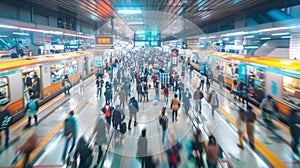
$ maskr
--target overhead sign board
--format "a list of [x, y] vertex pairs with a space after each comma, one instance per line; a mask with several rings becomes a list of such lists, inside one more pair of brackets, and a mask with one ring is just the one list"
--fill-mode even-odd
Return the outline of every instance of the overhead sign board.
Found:
[[96, 37], [96, 40], [95, 41], [97, 45], [102, 45], [113, 44], [113, 38], [111, 37]]
[[199, 40], [195, 39], [190, 39], [186, 40], [186, 43], [189, 44], [198, 44], [199, 42]]

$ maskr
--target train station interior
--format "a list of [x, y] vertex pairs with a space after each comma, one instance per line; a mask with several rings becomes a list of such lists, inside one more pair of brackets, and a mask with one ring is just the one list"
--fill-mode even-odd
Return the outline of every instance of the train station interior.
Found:
[[300, 33], [300, 1], [294, 0], [108, 0], [0, 0], [0, 168], [171, 168], [300, 168], [300, 163]]

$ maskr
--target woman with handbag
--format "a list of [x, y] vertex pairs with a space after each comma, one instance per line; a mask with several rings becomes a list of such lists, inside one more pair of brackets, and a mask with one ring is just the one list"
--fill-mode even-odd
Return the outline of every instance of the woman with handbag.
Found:
[[175, 94], [173, 99], [172, 99], [170, 108], [172, 109], [172, 122], [174, 122], [174, 120], [177, 121], [177, 116], [178, 110], [180, 106], [180, 102], [178, 98], [178, 96], [179, 95]]

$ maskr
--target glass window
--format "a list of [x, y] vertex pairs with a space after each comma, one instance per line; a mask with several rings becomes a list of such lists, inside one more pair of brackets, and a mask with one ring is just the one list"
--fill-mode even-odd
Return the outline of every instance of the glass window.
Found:
[[247, 66], [247, 79], [246, 83], [251, 87], [259, 87], [265, 89], [265, 71], [257, 68], [253, 66]]
[[6, 77], [0, 77], [0, 105], [4, 105], [8, 103], [9, 101], [9, 91], [8, 78]]
[[67, 74], [69, 75], [67, 76], [74, 76], [78, 71], [78, 64], [76, 60], [73, 60], [73, 61], [66, 63], [66, 69], [65, 67], [66, 73]]
[[62, 77], [63, 79], [65, 73], [65, 69], [63, 68], [65, 68], [64, 64], [53, 64], [55, 65], [51, 65], [51, 79], [52, 83], [55, 83], [61, 80], [62, 80]]
[[298, 78], [296, 78], [285, 76], [283, 78], [283, 98], [289, 102], [298, 106], [300, 106], [300, 79]]

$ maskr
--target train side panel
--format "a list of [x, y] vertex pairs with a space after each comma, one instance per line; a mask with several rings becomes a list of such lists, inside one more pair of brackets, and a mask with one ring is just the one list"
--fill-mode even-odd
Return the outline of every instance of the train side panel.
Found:
[[43, 65], [41, 68], [41, 77], [42, 81], [41, 79], [42, 83], [41, 81], [42, 85], [42, 91], [43, 89], [42, 94], [43, 98], [48, 94], [45, 91], [45, 89], [49, 87], [50, 85], [51, 87], [51, 72], [50, 65]]

